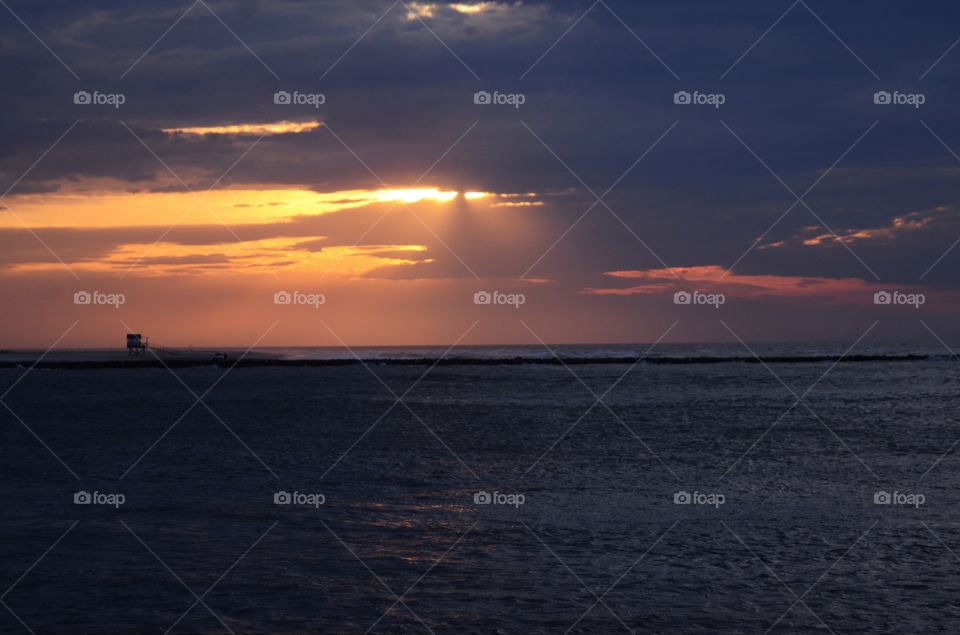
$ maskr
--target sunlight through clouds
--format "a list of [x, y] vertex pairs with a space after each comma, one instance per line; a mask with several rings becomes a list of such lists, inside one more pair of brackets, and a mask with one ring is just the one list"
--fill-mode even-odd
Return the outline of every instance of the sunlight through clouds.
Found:
[[212, 135], [235, 136], [263, 136], [306, 133], [320, 128], [322, 124], [315, 121], [305, 122], [280, 121], [271, 123], [248, 123], [217, 126], [206, 126], [171, 128], [163, 128], [163, 132], [169, 135], [179, 135], [202, 136]]

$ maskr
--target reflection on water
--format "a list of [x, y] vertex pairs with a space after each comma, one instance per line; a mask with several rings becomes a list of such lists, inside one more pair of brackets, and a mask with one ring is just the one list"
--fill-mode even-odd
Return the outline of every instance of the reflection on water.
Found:
[[[947, 451], [957, 439], [958, 369], [950, 363], [885, 363], [841, 364], [824, 377], [825, 364], [777, 365], [776, 372], [798, 395], [816, 383], [803, 405], [761, 365], [637, 366], [604, 399], [604, 406], [563, 367], [437, 367], [404, 400], [416, 414], [392, 406], [394, 399], [363, 367], [238, 369], [226, 375], [205, 400], [218, 417], [197, 406], [171, 429], [194, 399], [166, 370], [35, 371], [10, 394], [8, 404], [78, 476], [79, 482], [9, 413], [0, 412], [0, 473], [5, 511], [0, 526], [0, 577], [8, 586], [29, 571], [2, 600], [36, 633], [164, 632], [188, 610], [173, 632], [224, 633], [220, 618], [237, 633], [366, 632], [425, 632], [515, 633], [603, 633], [624, 630], [620, 620], [637, 633], [796, 632], [953, 632], [960, 623], [956, 553], [959, 549], [957, 457]], [[618, 381], [627, 366], [578, 366], [575, 373], [598, 395]], [[424, 369], [381, 366], [375, 372], [400, 395], [419, 378]], [[123, 492], [122, 508], [73, 505], [74, 491]], [[219, 369], [190, 369], [177, 372], [199, 395], [224, 375]], [[325, 495], [324, 505], [273, 504], [280, 491]], [[874, 504], [877, 491], [924, 495], [923, 505]], [[0, 614], [0, 632], [26, 632], [9, 611]], [[34, 568], [29, 568], [77, 519], [78, 523]], [[15, 381], [18, 371], [0, 371], [0, 388]], [[688, 505], [673, 502], [678, 492], [690, 493]], [[699, 504], [720, 493], [723, 504]]]

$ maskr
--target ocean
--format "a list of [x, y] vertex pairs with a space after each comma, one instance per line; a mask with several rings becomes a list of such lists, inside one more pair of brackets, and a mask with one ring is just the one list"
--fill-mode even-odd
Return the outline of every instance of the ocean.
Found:
[[[904, 345], [847, 349], [846, 345], [753, 345], [763, 364], [740, 346], [663, 346], [644, 361], [647, 346], [555, 347], [563, 365], [543, 347], [357, 349], [364, 363], [347, 364], [120, 368], [12, 367], [0, 369], [0, 446], [3, 504], [0, 526], [0, 632], [45, 634], [196, 633], [954, 633], [960, 629], [960, 482], [959, 367], [945, 350]], [[271, 349], [252, 352], [257, 359], [322, 360], [354, 357], [343, 349]], [[446, 353], [449, 360], [485, 359], [486, 363], [433, 364]], [[84, 354], [65, 352], [47, 360], [78, 359]]]

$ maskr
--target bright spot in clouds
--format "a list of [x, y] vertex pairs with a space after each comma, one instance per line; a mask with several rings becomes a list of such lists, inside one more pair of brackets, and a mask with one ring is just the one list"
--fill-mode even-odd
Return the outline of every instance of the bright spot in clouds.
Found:
[[[432, 18], [440, 7], [439, 3], [421, 2], [411, 2], [406, 5], [409, 10], [407, 16], [408, 20], [414, 20], [418, 18]], [[498, 3], [485, 1], [486, 2], [468, 3], [454, 3], [443, 7], [463, 14], [478, 14], [495, 7]]]
[[417, 188], [412, 189], [396, 189], [376, 190], [373, 194], [375, 199], [381, 202], [390, 202], [413, 203], [419, 202], [425, 200], [430, 200], [438, 202], [447, 202], [454, 199], [458, 195], [458, 191], [442, 191], [436, 188]]
[[168, 128], [163, 129], [163, 133], [199, 136], [213, 135], [236, 136], [254, 136], [292, 134], [299, 134], [312, 131], [323, 125], [317, 121], [306, 122], [278, 121], [271, 123], [249, 123], [218, 126]]

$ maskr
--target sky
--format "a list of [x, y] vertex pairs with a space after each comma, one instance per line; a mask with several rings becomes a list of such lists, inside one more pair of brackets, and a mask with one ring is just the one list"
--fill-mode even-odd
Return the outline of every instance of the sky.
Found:
[[854, 341], [868, 332], [874, 341], [956, 342], [960, 337], [960, 251], [958, 82], [960, 6], [949, 2], [598, 0], [594, 2], [443, 2], [283, 0], [110, 1], [6, 0], [0, 11], [0, 46], [4, 91], [0, 129], [0, 348], [122, 346], [125, 332], [137, 331], [164, 345], [258, 346], [751, 341]]

